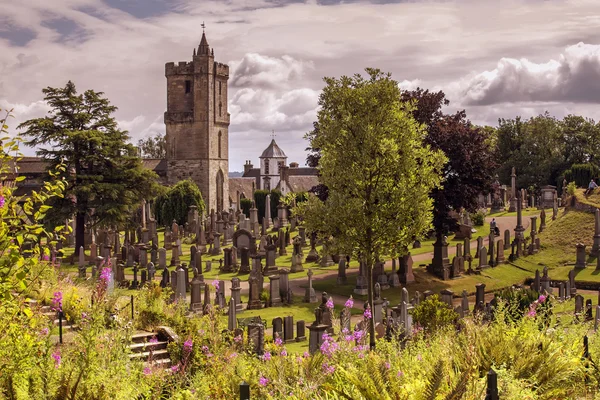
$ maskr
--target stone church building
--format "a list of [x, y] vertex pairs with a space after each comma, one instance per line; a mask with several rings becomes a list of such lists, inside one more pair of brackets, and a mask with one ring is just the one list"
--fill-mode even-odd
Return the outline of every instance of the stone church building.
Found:
[[[143, 159], [144, 166], [156, 172], [164, 184], [172, 185], [183, 179], [192, 179], [199, 187], [208, 210], [212, 209], [216, 211], [239, 207], [240, 198], [251, 198], [254, 191], [260, 189], [266, 190], [277, 189], [284, 193], [306, 191], [318, 183], [316, 168], [299, 168], [297, 163], [287, 164], [287, 156], [273, 139], [260, 157], [260, 168], [254, 168], [250, 161], [245, 162], [243, 178], [229, 178], [229, 135], [230, 115], [228, 111], [228, 92], [229, 66], [215, 61], [214, 49], [210, 48], [204, 32], [198, 48], [193, 50], [192, 61], [169, 62], [165, 64], [167, 107], [164, 117], [166, 132], [166, 159]], [[41, 187], [41, 183], [47, 176], [46, 163], [39, 157], [25, 157], [18, 162], [19, 174], [27, 178], [18, 184], [18, 194], [26, 194]]]

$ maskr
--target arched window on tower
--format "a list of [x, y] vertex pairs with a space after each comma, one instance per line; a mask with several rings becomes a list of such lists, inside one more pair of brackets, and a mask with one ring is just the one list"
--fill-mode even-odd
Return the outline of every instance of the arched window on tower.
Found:
[[221, 117], [222, 113], [222, 103], [219, 103], [219, 117]]
[[222, 82], [219, 82], [219, 95], [223, 94], [222, 93]]
[[218, 158], [221, 158], [222, 156], [222, 150], [221, 152], [222, 144], [222, 134], [220, 130], [218, 133]]

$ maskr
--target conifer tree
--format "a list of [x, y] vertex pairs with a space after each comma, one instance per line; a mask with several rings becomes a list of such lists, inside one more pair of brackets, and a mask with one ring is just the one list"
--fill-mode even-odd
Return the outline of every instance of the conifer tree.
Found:
[[69, 81], [64, 88], [47, 87], [41, 91], [45, 94], [45, 100], [51, 109], [47, 116], [26, 121], [20, 125], [18, 129], [24, 129], [23, 136], [29, 140], [25, 144], [37, 148], [37, 154], [48, 162], [48, 168], [53, 169], [62, 162], [66, 165], [66, 169], [59, 178], [64, 177], [68, 183], [63, 197], [56, 199], [47, 217], [58, 224], [75, 215], [76, 224], [75, 235], [75, 243], [76, 249], [83, 245], [85, 225], [91, 226], [115, 226], [124, 224], [138, 207], [142, 199], [150, 197], [156, 182], [157, 174], [144, 168], [134, 146], [127, 142], [129, 137], [127, 132], [119, 129], [113, 115], [117, 109], [104, 97], [104, 93], [88, 90], [78, 95], [74, 83]]

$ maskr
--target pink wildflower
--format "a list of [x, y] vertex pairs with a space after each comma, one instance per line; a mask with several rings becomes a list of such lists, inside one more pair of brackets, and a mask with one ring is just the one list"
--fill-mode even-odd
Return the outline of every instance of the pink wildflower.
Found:
[[387, 362], [384, 364], [386, 369], [389, 370], [391, 367], [390, 363], [388, 362]]
[[143, 371], [144, 375], [150, 375], [151, 373], [151, 369], [149, 367], [145, 367]]
[[269, 381], [268, 379], [263, 376], [262, 375], [259, 379], [259, 385], [264, 386], [262, 387], [266, 386]]
[[354, 301], [352, 296], [350, 296], [350, 297], [345, 303], [345, 307], [348, 308], [352, 308], [354, 304]]
[[330, 365], [327, 363], [323, 363], [323, 369], [326, 375], [331, 374], [333, 374], [335, 371], [335, 365]]
[[171, 367], [171, 372], [175, 373], [179, 371], [179, 364], [175, 365]]
[[538, 299], [539, 304], [540, 303], [543, 303], [546, 299], [547, 297], [544, 295], [540, 295]]
[[50, 330], [46, 327], [47, 328], [43, 328], [40, 333], [40, 335], [44, 336], [48, 335], [49, 331]]
[[58, 291], [53, 293], [52, 306], [53, 311], [57, 311], [58, 312], [62, 311], [62, 304], [63, 296], [61, 291]]
[[397, 376], [399, 378], [404, 376], [404, 375], [403, 371], [398, 371]]
[[59, 368], [61, 364], [61, 356], [59, 350], [57, 350], [51, 355], [55, 362], [55, 368]]
[[281, 346], [283, 343], [282, 339], [279, 337], [277, 337], [274, 342], [276, 345]]
[[184, 352], [187, 353], [191, 352], [193, 345], [193, 343], [191, 339], [189, 339], [185, 341], [183, 347]]
[[332, 299], [330, 296], [328, 300], [326, 303], [326, 307], [331, 310], [332, 309], [334, 308], [334, 304]]
[[0, 196], [0, 208], [4, 207], [5, 203], [5, 197], [1, 195]]
[[102, 269], [99, 277], [102, 281], [107, 282], [109, 281], [111, 273], [111, 268], [107, 267], [106, 267]]
[[153, 336], [149, 341], [149, 343], [155, 344], [158, 343], [158, 340], [156, 336]]
[[240, 335], [238, 335], [234, 337], [234, 341], [237, 343], [241, 342], [242, 340], [242, 336]]
[[219, 282], [218, 280], [214, 280], [212, 283], [212, 285], [215, 289], [216, 290], [218, 291], [219, 289]]
[[372, 315], [371, 310], [369, 306], [368, 305], [364, 312], [363, 316], [367, 319], [371, 319], [372, 317]]
[[262, 359], [263, 361], [267, 361], [271, 360], [271, 356], [270, 352], [265, 352], [263, 356], [262, 355]]
[[281, 356], [285, 356], [284, 357], [288, 355], [288, 354], [285, 348], [282, 350], [281, 351]]

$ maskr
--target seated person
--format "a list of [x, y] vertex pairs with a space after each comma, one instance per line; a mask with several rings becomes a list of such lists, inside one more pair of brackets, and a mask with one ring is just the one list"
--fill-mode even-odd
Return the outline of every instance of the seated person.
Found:
[[588, 188], [584, 194], [587, 195], [591, 194], [592, 193], [594, 189], [598, 187], [598, 185], [596, 184], [594, 179], [592, 179], [589, 184], [588, 187]]

